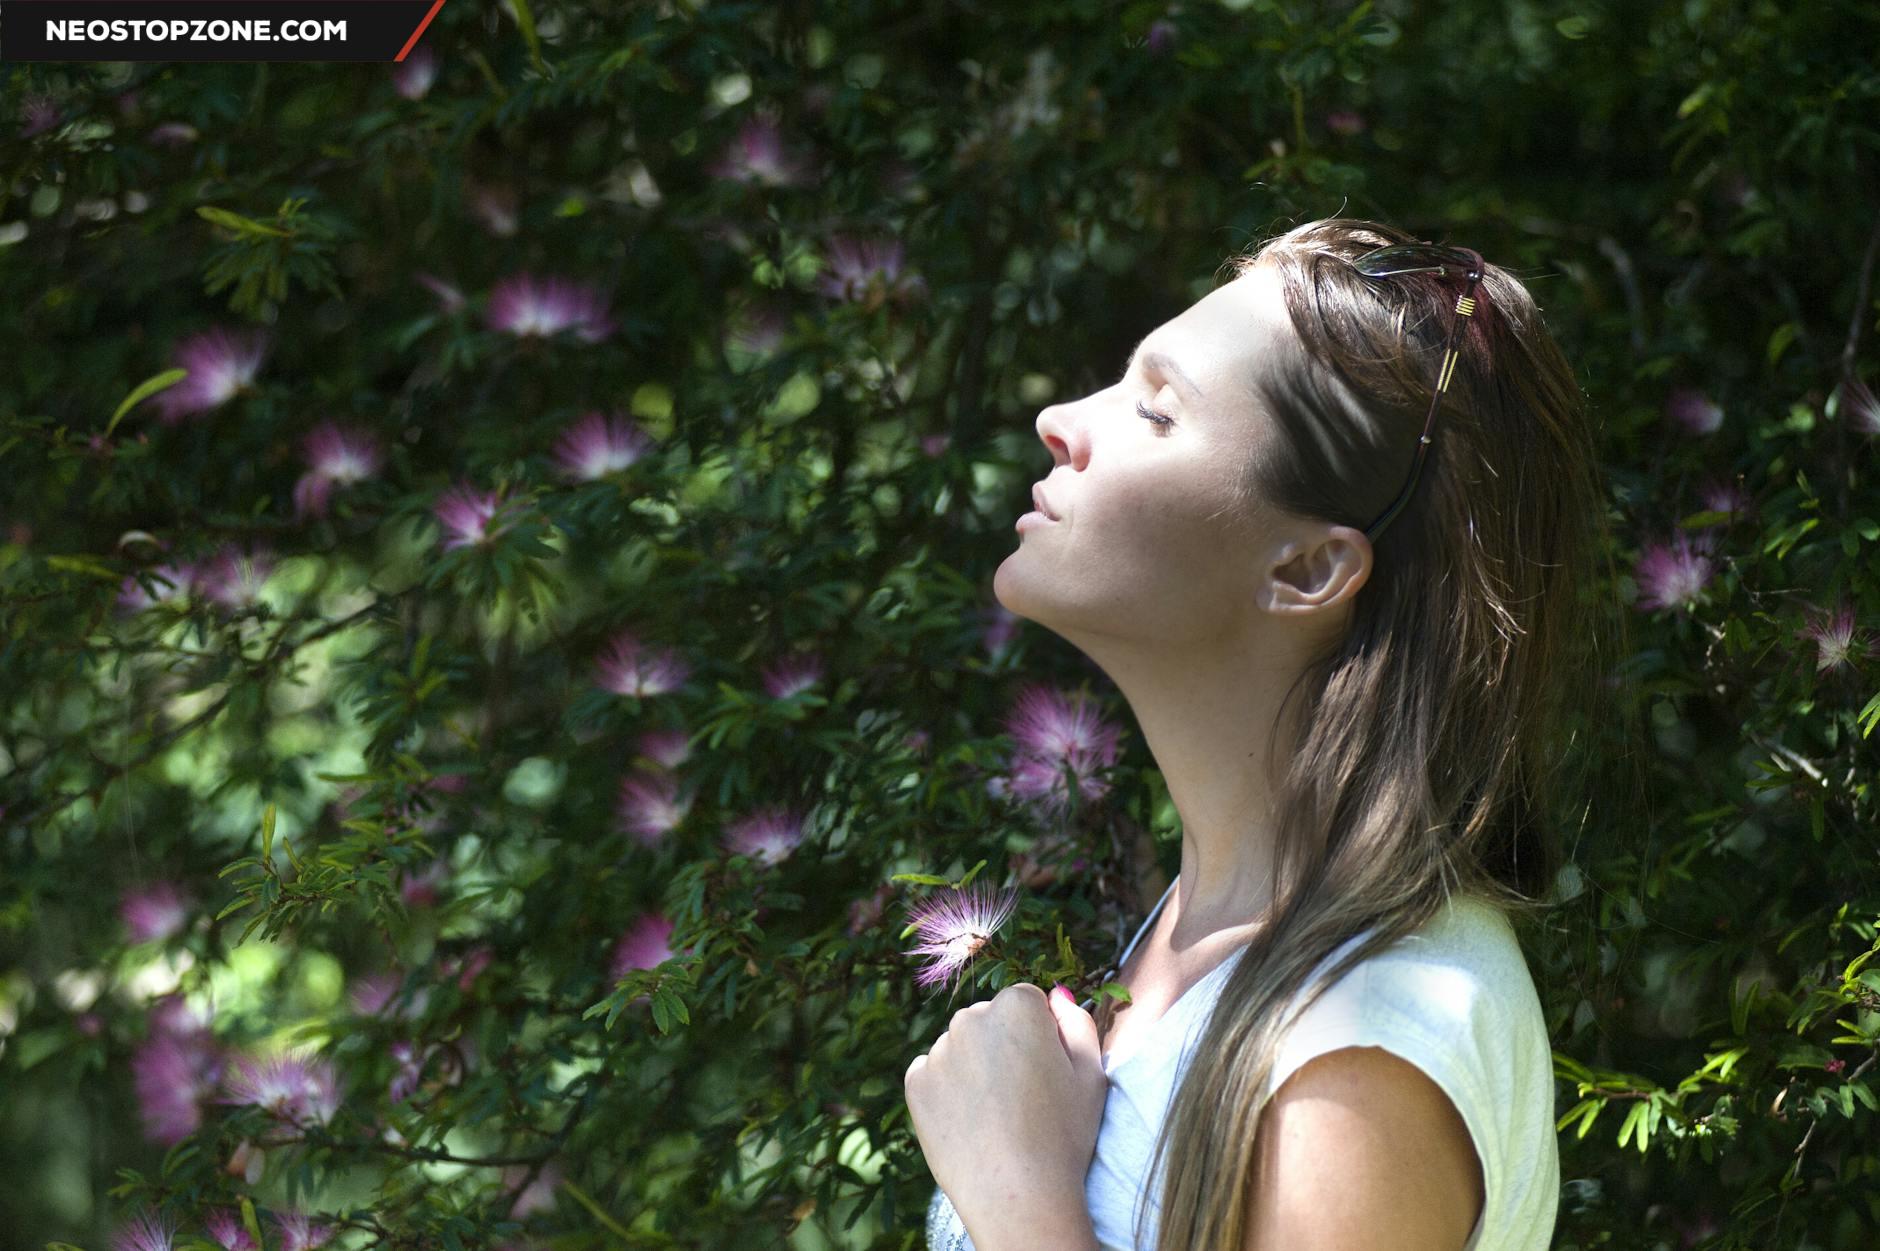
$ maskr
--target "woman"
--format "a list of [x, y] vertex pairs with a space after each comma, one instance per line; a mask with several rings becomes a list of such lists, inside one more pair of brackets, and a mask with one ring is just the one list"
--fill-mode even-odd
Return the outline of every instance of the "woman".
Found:
[[1115, 385], [1042, 411], [1035, 425], [1054, 460], [993, 587], [1002, 604], [1064, 636], [1110, 675], [1136, 715], [1182, 819], [1180, 873], [1121, 959], [1131, 1004], [1100, 1023], [1061, 994], [1022, 984], [963, 1010], [905, 1076], [909, 1111], [937, 1183], [927, 1231], [933, 1251], [1134, 1247], [1178, 1250], [1538, 1251], [1550, 1244], [1559, 1189], [1550, 1039], [1512, 921], [1537, 914], [1560, 860], [1550, 812], [1581, 699], [1600, 690], [1591, 665], [1605, 511], [1582, 393], [1522, 283], [1465, 249], [1379, 250], [1416, 241], [1373, 221], [1335, 217], [1298, 226], [1233, 262], [1234, 277], [1145, 338]]

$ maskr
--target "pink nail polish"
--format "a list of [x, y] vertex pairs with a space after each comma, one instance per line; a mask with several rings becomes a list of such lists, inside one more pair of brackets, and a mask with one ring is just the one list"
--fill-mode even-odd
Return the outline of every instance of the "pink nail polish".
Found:
[[1058, 984], [1053, 986], [1052, 995], [1061, 997], [1066, 1001], [1074, 1004], [1075, 1001], [1074, 996], [1069, 989], [1061, 984]]

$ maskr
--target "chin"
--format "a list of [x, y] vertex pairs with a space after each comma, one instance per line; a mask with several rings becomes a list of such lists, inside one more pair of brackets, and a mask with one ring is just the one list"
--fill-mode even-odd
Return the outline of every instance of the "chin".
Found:
[[1015, 581], [1016, 575], [1007, 572], [1012, 559], [1019, 554], [1015, 552], [995, 570], [992, 582], [992, 594], [995, 601], [1008, 612], [1027, 619], [1032, 619], [1031, 606], [1026, 603], [1026, 597]]

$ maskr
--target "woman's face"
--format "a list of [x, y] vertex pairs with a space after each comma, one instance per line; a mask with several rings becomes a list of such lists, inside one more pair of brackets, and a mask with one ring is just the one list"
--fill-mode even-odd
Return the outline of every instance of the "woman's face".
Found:
[[1241, 631], [1285, 538], [1257, 502], [1237, 502], [1236, 486], [1264, 431], [1250, 382], [1292, 338], [1276, 271], [1258, 266], [1217, 289], [1144, 337], [1121, 380], [1093, 394], [1044, 408], [1035, 425], [1054, 462], [1037, 489], [1055, 522], [1031, 518], [1017, 536], [1018, 548], [995, 573], [994, 594], [1008, 609], [1072, 639], [1095, 635], [1149, 642], [1198, 640]]

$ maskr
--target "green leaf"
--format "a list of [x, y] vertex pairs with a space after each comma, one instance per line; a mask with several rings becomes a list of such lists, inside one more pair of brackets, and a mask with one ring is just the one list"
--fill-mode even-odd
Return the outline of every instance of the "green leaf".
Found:
[[277, 228], [215, 206], [197, 206], [198, 215], [211, 222], [245, 236], [268, 236], [282, 238], [294, 237], [291, 232]]
[[1563, 1115], [1556, 1124], [1556, 1132], [1562, 1131], [1577, 1118], [1583, 1122], [1577, 1136], [1583, 1138], [1593, 1119], [1597, 1116], [1602, 1101], [1595, 1098], [1586, 1098]]
[[235, 912], [240, 911], [252, 905], [254, 901], [252, 896], [244, 894], [233, 901], [216, 914], [214, 920], [218, 922]]
[[1715, 84], [1706, 80], [1690, 93], [1680, 104], [1677, 111], [1677, 118], [1684, 119], [1706, 103], [1715, 90]]
[[124, 415], [139, 402], [176, 384], [188, 376], [188, 369], [172, 368], [152, 376], [136, 386], [120, 403], [112, 415], [104, 432], [104, 437], [108, 438]]
[[951, 881], [944, 877], [923, 874], [904, 873], [892, 875], [890, 882], [909, 882], [924, 885], [940, 887], [951, 886]]
[[[1646, 1113], [1647, 1105], [1645, 1101], [1639, 1101], [1634, 1104], [1628, 1113], [1618, 1134], [1616, 1146], [1625, 1148], [1635, 1129], [1640, 1129]], [[1641, 1129], [1640, 1136], [1642, 1141], [1643, 1134]]]
[[511, 0], [518, 26], [529, 49], [532, 63], [537, 70], [545, 74], [550, 73], [542, 58], [539, 39], [529, 0]]
[[1752, 982], [1744, 991], [1740, 1000], [1735, 997], [1734, 990], [1732, 994], [1731, 1017], [1733, 1033], [1741, 1038], [1746, 1032], [1748, 1014], [1752, 1007], [1760, 985], [1760, 979]]
[[51, 555], [44, 558], [47, 566], [62, 572], [82, 573], [107, 580], [117, 581], [121, 576], [118, 572], [105, 567], [86, 557]]
[[1860, 727], [1863, 740], [1870, 736], [1876, 724], [1880, 724], [1880, 692], [1873, 696], [1857, 715], [1857, 723]]
[[1767, 362], [1772, 367], [1797, 336], [1797, 324], [1790, 320], [1778, 326], [1771, 335], [1766, 348]]

